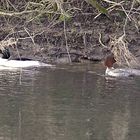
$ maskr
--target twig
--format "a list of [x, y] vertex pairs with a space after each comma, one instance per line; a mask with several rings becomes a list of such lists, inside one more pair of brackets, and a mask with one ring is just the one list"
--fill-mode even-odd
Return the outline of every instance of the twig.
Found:
[[71, 59], [70, 55], [69, 50], [67, 39], [66, 28], [66, 23], [64, 18], [64, 34], [65, 38], [66, 48], [69, 60], [70, 64], [72, 62]]
[[[131, 18], [129, 16], [134, 6], [134, 4], [135, 0], [133, 0], [130, 10], [128, 13], [127, 15], [127, 13], [124, 9], [124, 11], [127, 16], [125, 20], [124, 26], [123, 27], [123, 31], [125, 37], [126, 33], [125, 31], [128, 20], [128, 18], [131, 22]], [[122, 7], [123, 9], [123, 6]]]
[[24, 27], [24, 29], [29, 36], [32, 41], [35, 47], [35, 45], [36, 45], [34, 40], [34, 36], [31, 35], [28, 30]]
[[101, 33], [99, 33], [99, 43], [105, 48], [107, 48], [107, 46], [102, 43], [101, 38]]
[[[12, 11], [4, 12], [0, 11], [0, 15], [7, 16], [19, 16], [25, 14], [36, 13], [34, 12], [40, 13], [40, 10], [25, 10], [27, 11], [17, 12], [10, 12]], [[44, 13], [53, 14], [62, 14], [58, 12], [49, 11], [45, 11], [44, 9]]]
[[[109, 11], [109, 12], [113, 10], [114, 7], [122, 5], [123, 2], [124, 4], [124, 1], [122, 1], [119, 3], [114, 2], [106, 0], [103, 1], [110, 2], [112, 4], [114, 4], [108, 8], [107, 7], [107, 11]], [[100, 13], [93, 18], [95, 19], [101, 15], [101, 13]]]

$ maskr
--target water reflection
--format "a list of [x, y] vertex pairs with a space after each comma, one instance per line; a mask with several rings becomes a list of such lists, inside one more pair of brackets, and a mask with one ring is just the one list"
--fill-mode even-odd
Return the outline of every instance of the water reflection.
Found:
[[128, 134], [129, 130], [130, 112], [128, 103], [126, 101], [126, 104], [122, 110], [118, 110], [114, 111], [112, 118], [112, 123], [111, 121], [112, 128], [111, 132], [113, 140], [123, 140], [127, 139]]
[[[120, 80], [106, 79], [102, 75], [103, 71], [101, 67], [97, 65], [85, 66], [77, 65], [79, 66], [69, 66], [63, 69], [59, 69], [54, 70], [48, 69], [42, 69], [13, 72], [0, 72], [0, 139], [5, 140], [79, 140], [94, 140], [92, 139], [101, 140], [138, 140], [139, 132], [139, 125], [137, 125], [139, 121], [138, 115], [140, 114], [139, 107], [140, 104], [138, 99], [140, 95], [139, 94], [140, 87], [139, 86], [140, 79], [131, 79], [127, 80], [119, 79]], [[89, 71], [94, 71], [97, 73], [89, 73]]]

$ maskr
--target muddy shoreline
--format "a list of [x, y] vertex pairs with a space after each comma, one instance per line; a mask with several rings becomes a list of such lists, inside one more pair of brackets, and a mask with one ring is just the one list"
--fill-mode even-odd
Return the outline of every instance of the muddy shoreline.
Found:
[[[78, 13], [68, 21], [66, 21], [64, 30], [64, 23], [62, 22], [50, 27], [50, 23], [48, 21], [47, 17], [43, 17], [43, 19], [40, 24], [33, 22], [29, 24], [25, 28], [25, 24], [23, 20], [21, 21], [17, 20], [16, 18], [11, 20], [11, 22], [7, 26], [3, 17], [1, 17], [0, 24], [0, 40], [11, 38], [18, 39], [17, 45], [13, 47], [9, 47], [11, 54], [11, 58], [21, 57], [25, 57], [49, 63], [69, 63], [69, 56], [72, 62], [73, 62], [102, 61], [106, 55], [110, 53], [109, 48], [109, 44], [112, 37], [120, 37], [123, 33], [123, 29], [125, 18], [117, 13], [112, 13], [108, 16], [102, 14], [97, 18], [95, 19], [96, 14], [94, 13], [94, 9], [90, 7], [87, 11], [91, 13], [91, 8], [93, 13], [94, 14], [85, 14], [81, 12]], [[136, 28], [133, 22], [128, 22], [126, 29], [126, 39], [128, 43], [128, 47], [131, 52], [139, 59], [140, 55], [140, 48], [139, 50], [140, 42], [140, 31], [139, 26]], [[9, 34], [9, 25], [14, 29], [14, 33]], [[100, 43], [99, 38], [99, 34], [101, 35], [101, 39], [102, 44]], [[138, 21], [140, 17], [136, 17]], [[34, 35], [32, 39], [30, 35]], [[27, 29], [28, 32], [25, 32], [25, 29]], [[102, 46], [103, 43], [106, 47]]]

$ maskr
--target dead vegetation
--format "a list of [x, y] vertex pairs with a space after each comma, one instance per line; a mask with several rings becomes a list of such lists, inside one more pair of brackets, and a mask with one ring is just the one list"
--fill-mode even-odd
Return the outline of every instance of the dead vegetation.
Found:
[[[135, 20], [135, 16], [140, 16], [140, 7], [137, 8], [137, 9], [134, 7], [137, 2], [140, 3], [140, 1], [134, 0], [132, 2], [129, 11], [128, 9], [126, 10], [124, 6], [123, 7], [124, 1], [119, 2], [119, 3], [108, 0], [102, 0], [111, 4], [112, 5], [108, 8], [107, 8], [110, 13], [115, 7], [119, 8], [119, 10], [124, 12], [126, 16], [125, 21], [124, 19], [124, 24], [122, 28], [123, 29], [120, 36], [115, 35], [114, 37], [110, 37], [110, 41], [109, 46], [112, 53], [113, 53], [118, 64], [122, 66], [135, 67], [139, 67], [139, 63], [140, 64], [137, 59], [129, 50], [128, 45], [128, 41], [126, 39], [127, 35], [126, 30], [127, 30], [128, 22], [133, 22], [133, 23], [138, 33], [139, 31], [139, 25], [138, 20]], [[99, 40], [100, 44], [104, 47], [108, 47], [104, 45], [101, 40], [101, 34], [99, 34]], [[100, 14], [96, 16], [96, 17], [100, 15]]]
[[113, 53], [116, 60], [119, 65], [129, 67], [139, 67], [139, 63], [136, 57], [129, 51], [128, 46], [128, 42], [126, 40], [124, 35], [123, 35], [118, 38], [112, 38], [111, 42], [110, 43], [111, 52]]
[[[2, 48], [3, 46], [16, 44], [16, 42], [10, 40], [10, 38], [14, 38], [16, 40], [23, 40], [30, 39], [35, 47], [36, 45], [35, 37], [49, 31], [50, 29], [55, 28], [58, 24], [58, 26], [63, 25], [63, 36], [65, 40], [65, 47], [70, 61], [71, 63], [70, 50], [70, 45], [68, 41], [69, 40], [68, 35], [68, 30], [67, 23], [78, 15], [85, 15], [87, 16], [94, 15], [94, 20], [98, 19], [103, 13], [106, 17], [111, 18], [111, 15], [122, 14], [122, 17], [124, 25], [121, 27], [122, 29], [119, 35], [114, 33], [114, 37], [110, 37], [110, 44], [104, 45], [101, 40], [101, 36], [99, 36], [99, 42], [101, 46], [106, 47], [110, 47], [112, 52], [113, 52], [118, 63], [118, 64], [130, 66], [132, 61], [134, 62], [133, 64], [137, 65], [138, 63], [134, 55], [130, 52], [128, 48], [127, 33], [127, 27], [131, 23], [139, 33], [140, 21], [140, 6], [139, 8], [140, 0], [125, 1], [119, 0], [121, 1], [102, 0], [98, 2], [95, 0], [84, 0], [86, 1], [78, 0], [42, 0], [26, 1], [14, 0], [16, 1], [10, 0], [4, 0], [0, 2], [1, 6], [0, 7], [0, 17], [4, 23], [1, 23], [1, 32], [6, 32], [5, 36], [1, 38], [1, 42], [0, 47]], [[85, 38], [83, 46], [87, 46], [87, 42]], [[46, 26], [44, 29], [44, 23], [47, 22]], [[118, 26], [121, 24], [115, 21]], [[81, 29], [81, 24], [80, 27]]]
[[122, 35], [117, 38], [116, 36], [113, 38], [112, 38], [110, 43], [111, 51], [114, 55], [116, 60], [119, 65], [131, 67], [139, 67], [139, 63], [136, 57], [129, 51], [128, 47], [128, 43], [126, 39], [127, 34], [126, 31], [126, 27], [128, 23], [129, 22], [133, 22], [135, 27], [139, 33], [139, 29], [138, 25], [139, 26], [137, 22], [136, 22], [134, 18], [135, 12], [133, 10], [135, 9], [134, 6], [137, 1], [135, 0], [133, 0], [131, 5], [130, 10], [126, 11], [122, 4], [120, 4], [120, 5], [122, 9], [126, 15], [125, 21], [124, 23]]
[[1, 51], [5, 50], [5, 48], [10, 46], [13, 47], [11, 46], [16, 46], [17, 42], [18, 41], [12, 38], [7, 39], [9, 40], [4, 40], [0, 41], [0, 49]]

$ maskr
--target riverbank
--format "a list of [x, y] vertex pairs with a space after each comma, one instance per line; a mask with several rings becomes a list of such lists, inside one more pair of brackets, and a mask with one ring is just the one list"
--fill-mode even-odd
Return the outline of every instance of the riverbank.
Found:
[[[27, 22], [27, 18], [25, 21], [23, 18], [15, 17], [7, 18], [11, 20], [6, 20], [5, 17], [1, 17], [0, 24], [0, 40], [12, 38], [18, 39], [16, 46], [12, 47], [9, 47], [11, 54], [11, 58], [13, 58], [21, 56], [46, 62], [55, 63], [69, 63], [70, 61], [75, 62], [82, 62], [86, 60], [91, 61], [102, 61], [106, 55], [110, 52], [110, 43], [112, 38], [118, 38], [124, 33], [123, 28], [124, 30], [124, 25], [126, 18], [123, 11], [119, 7], [117, 13], [115, 10], [106, 15], [107, 14], [102, 14], [97, 17], [97, 10], [87, 3], [83, 3], [83, 8], [81, 5], [75, 4], [74, 6], [81, 9], [81, 11], [78, 11], [68, 20], [56, 23], [48, 20], [48, 15], [44, 15], [44, 16], [40, 18], [38, 22], [37, 21]], [[140, 28], [139, 17], [133, 13], [129, 13], [134, 17], [131, 19], [135, 19], [135, 23], [133, 20], [128, 21], [125, 27], [126, 41], [127, 41], [129, 50], [138, 58], [140, 55], [140, 48], [139, 50], [140, 42]], [[125, 10], [129, 10], [132, 7], [128, 6]], [[137, 4], [135, 8], [138, 8]]]

